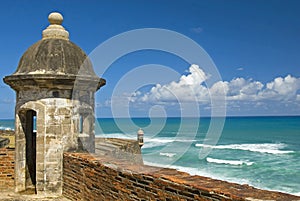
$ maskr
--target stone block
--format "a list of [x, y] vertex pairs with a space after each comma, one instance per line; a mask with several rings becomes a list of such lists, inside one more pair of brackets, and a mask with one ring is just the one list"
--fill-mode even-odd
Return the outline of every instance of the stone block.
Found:
[[46, 137], [48, 137], [50, 134], [59, 135], [61, 134], [61, 125], [59, 124], [52, 125], [54, 124], [50, 125], [47, 125], [46, 128], [46, 135], [47, 133]]
[[72, 120], [70, 116], [66, 116], [62, 118], [61, 123], [61, 124], [70, 125], [71, 125], [71, 120]]
[[61, 127], [61, 133], [62, 135], [66, 135], [70, 133], [73, 133], [72, 130], [71, 124], [62, 124]]
[[49, 105], [46, 111], [46, 114], [56, 114], [56, 107], [49, 107]]
[[57, 110], [57, 114], [60, 115], [70, 116], [70, 109], [69, 109], [65, 107], [61, 107], [63, 108], [58, 108]]

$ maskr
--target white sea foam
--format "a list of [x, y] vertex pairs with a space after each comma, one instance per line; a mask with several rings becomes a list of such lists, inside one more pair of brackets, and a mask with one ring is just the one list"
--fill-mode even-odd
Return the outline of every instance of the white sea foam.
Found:
[[235, 160], [228, 160], [218, 159], [207, 157], [206, 160], [207, 162], [221, 164], [237, 165], [245, 165], [250, 166], [254, 164], [254, 162], [245, 161]]
[[143, 148], [150, 148], [162, 146], [165, 146], [166, 144], [174, 142], [174, 138], [146, 138], [145, 137], [144, 142]]
[[229, 177], [219, 173], [211, 173], [209, 170], [200, 168], [188, 167], [178, 166], [170, 164], [168, 165], [164, 165], [162, 164], [145, 161], [144, 160], [144, 164], [147, 165], [165, 168], [172, 168], [180, 171], [189, 173], [191, 175], [198, 175], [211, 178], [235, 183], [242, 184], [248, 184], [248, 185], [256, 187], [256, 188], [269, 190], [282, 192], [292, 194], [298, 196], [300, 196], [300, 192], [295, 193], [291, 190], [287, 190], [283, 191], [282, 189], [277, 189], [276, 187], [272, 188], [268, 188], [264, 186], [253, 183], [249, 180], [237, 177]]
[[285, 154], [292, 153], [295, 151], [289, 150], [281, 150], [286, 147], [286, 145], [282, 143], [273, 144], [271, 143], [263, 143], [261, 144], [236, 144], [222, 145], [218, 145], [214, 146], [203, 144], [197, 144], [194, 146], [199, 147], [206, 147], [216, 149], [225, 149], [242, 150], [247, 151], [264, 153], [273, 154]]
[[300, 196], [300, 192], [296, 193], [290, 193], [297, 196]]
[[170, 138], [171, 137], [163, 137], [149, 138], [145, 137], [144, 140], [144, 144], [143, 148], [150, 148], [162, 146], [166, 146], [167, 144], [176, 142], [191, 143], [197, 140], [191, 139], [182, 139], [174, 137]]
[[194, 142], [198, 140], [193, 139], [177, 139], [174, 141], [181, 142]]
[[9, 127], [6, 127], [0, 126], [0, 130], [13, 131], [15, 130]]
[[[169, 143], [171, 143], [175, 141], [177, 141], [175, 137], [173, 138], [164, 137], [156, 138], [150, 138], [144, 137], [144, 143], [143, 148], [150, 148], [155, 147], [164, 146]], [[109, 134], [96, 134], [96, 137], [103, 138], [112, 138], [129, 139], [136, 139], [137, 137], [135, 133], [133, 134], [115, 133], [111, 133]]]
[[103, 138], [116, 138], [127, 139], [131, 139], [135, 138], [136, 140], [136, 135], [131, 135], [120, 133], [113, 133], [109, 134], [96, 134], [96, 137]]
[[204, 171], [200, 171], [200, 169], [191, 167], [187, 167], [172, 165], [167, 165], [156, 163], [151, 162], [147, 161], [144, 161], [144, 164], [147, 165], [152, 166], [165, 168], [169, 168], [176, 169], [176, 170], [188, 173], [191, 175], [199, 175], [207, 177], [213, 178], [214, 175], [210, 174], [209, 173]]
[[175, 138], [172, 138], [162, 137], [160, 138], [145, 138], [146, 141], [153, 142], [168, 143], [174, 142], [175, 140]]
[[215, 179], [232, 182], [242, 184], [247, 184], [251, 183], [249, 181], [245, 179], [231, 178], [224, 177], [224, 175], [214, 173], [210, 173], [210, 172], [201, 168], [188, 167], [172, 165], [164, 165], [162, 164], [145, 161], [144, 160], [144, 164], [147, 165], [152, 166], [165, 168], [169, 168], [176, 169], [176, 170], [188, 173], [191, 175], [197, 175], [210, 178]]
[[177, 154], [175, 153], [168, 153], [160, 152], [159, 155], [164, 156], [170, 157], [171, 158], [175, 156]]

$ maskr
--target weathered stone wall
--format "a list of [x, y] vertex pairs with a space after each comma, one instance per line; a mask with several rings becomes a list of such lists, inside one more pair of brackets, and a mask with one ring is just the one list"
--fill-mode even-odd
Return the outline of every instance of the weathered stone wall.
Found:
[[[71, 132], [73, 131], [71, 123], [72, 122], [70, 109], [71, 105], [71, 101], [61, 98], [51, 98], [34, 101], [29, 101], [24, 104], [20, 104], [23, 100], [18, 98], [17, 102], [16, 111], [16, 173], [15, 178], [16, 184], [15, 189], [17, 192], [26, 190], [30, 186], [36, 186], [37, 192], [38, 194], [45, 193], [61, 194], [62, 190], [62, 158], [63, 150], [71, 148], [76, 142]], [[33, 132], [32, 123], [32, 115], [27, 116], [30, 111], [36, 112], [36, 134]], [[30, 136], [36, 135], [36, 138], [32, 140]], [[26, 146], [30, 143], [33, 143], [33, 146]], [[30, 177], [26, 176], [30, 173]]]
[[[80, 149], [86, 149], [92, 153], [94, 150], [94, 132], [93, 101], [89, 106], [86, 101], [80, 100], [86, 97], [94, 101], [94, 96], [92, 92], [78, 92], [78, 100], [73, 100], [70, 98], [71, 94], [71, 89], [59, 90], [39, 89], [38, 93], [34, 90], [29, 90], [25, 91], [17, 92], [16, 119], [16, 168], [16, 191], [23, 191], [32, 186], [37, 189], [37, 194], [53, 194], [60, 195], [62, 192], [62, 172], [63, 152], [68, 151], [72, 151]], [[36, 118], [36, 133], [33, 127], [33, 121], [34, 115]], [[29, 173], [30, 177], [27, 176]]]
[[5, 148], [0, 148], [0, 191], [4, 191], [11, 190], [14, 188], [14, 162], [15, 162], [14, 158], [15, 150], [14, 148], [4, 147]]
[[64, 182], [63, 191], [63, 195], [72, 200], [173, 200], [203, 200], [201, 201], [234, 200], [281, 200], [283, 201], [300, 200], [300, 197], [290, 195], [276, 192], [267, 191], [256, 189], [247, 185], [240, 185], [198, 176], [192, 176], [186, 173], [180, 172], [173, 169], [163, 169], [155, 167], [140, 165], [131, 165], [125, 160], [110, 158], [106, 156], [91, 155], [87, 153], [64, 153], [63, 178]]

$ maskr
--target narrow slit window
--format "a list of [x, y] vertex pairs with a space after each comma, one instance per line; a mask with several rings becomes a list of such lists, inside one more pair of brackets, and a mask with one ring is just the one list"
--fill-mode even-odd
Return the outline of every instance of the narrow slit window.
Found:
[[33, 132], [37, 132], [37, 120], [36, 116], [37, 115], [33, 116]]
[[80, 115], [79, 120], [79, 133], [83, 133], [83, 117], [84, 116]]

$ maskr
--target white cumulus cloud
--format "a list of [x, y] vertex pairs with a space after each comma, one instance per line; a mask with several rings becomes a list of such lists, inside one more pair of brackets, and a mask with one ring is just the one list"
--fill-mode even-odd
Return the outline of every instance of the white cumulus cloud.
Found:
[[135, 92], [132, 96], [132, 102], [137, 101], [157, 103], [161, 102], [188, 101], [196, 101], [200, 103], [208, 103], [212, 97], [225, 96], [227, 101], [262, 101], [266, 100], [277, 101], [299, 101], [300, 93], [300, 79], [289, 75], [285, 77], [277, 77], [272, 81], [264, 84], [264, 83], [250, 79], [246, 79], [241, 77], [232, 79], [231, 81], [221, 81], [214, 83], [209, 89], [204, 83], [211, 77], [206, 73], [197, 65], [193, 64], [189, 68], [187, 75], [182, 75], [178, 81], [173, 81], [165, 85], [157, 84], [147, 93]]
[[[114, 111], [129, 109], [145, 112], [154, 105], [159, 105], [174, 113], [182, 114], [183, 110], [188, 111], [196, 110], [200, 109], [202, 111], [222, 110], [226, 109], [229, 114], [245, 114], [249, 115], [262, 114], [300, 114], [300, 77], [296, 77], [289, 75], [283, 77], [279, 76], [268, 82], [264, 82], [251, 79], [246, 79], [242, 77], [238, 77], [227, 81], [219, 81], [214, 83], [208, 87], [205, 83], [209, 83], [211, 76], [197, 65], [194, 64], [189, 67], [187, 71], [176, 80], [171, 81], [165, 84], [158, 83], [151, 88], [143, 88], [134, 92], [122, 92], [122, 94], [116, 94], [103, 105], [107, 107], [115, 107]], [[226, 99], [226, 105], [224, 102]]]
[[207, 100], [208, 93], [208, 89], [202, 84], [210, 77], [201, 69], [200, 69], [198, 65], [193, 64], [189, 68], [187, 75], [182, 75], [177, 83], [174, 81], [164, 85], [156, 84], [149, 92], [144, 94], [144, 95], [138, 99], [145, 102], [162, 102], [183, 101], [199, 101], [199, 102]]
[[262, 98], [272, 98], [286, 100], [297, 98], [297, 92], [300, 88], [300, 78], [296, 78], [291, 76], [292, 75], [287, 75], [287, 76], [283, 78], [281, 77], [275, 78], [274, 81], [270, 82], [266, 84], [266, 88], [261, 95], [262, 95]]
[[229, 81], [221, 81], [213, 85], [214, 86], [210, 89], [214, 91], [215, 91], [215, 87], [221, 85], [223, 86], [226, 94], [227, 100], [256, 100], [257, 98], [258, 93], [261, 91], [264, 86], [261, 82], [249, 80], [245, 80], [244, 78], [236, 78], [232, 80], [228, 82]]

